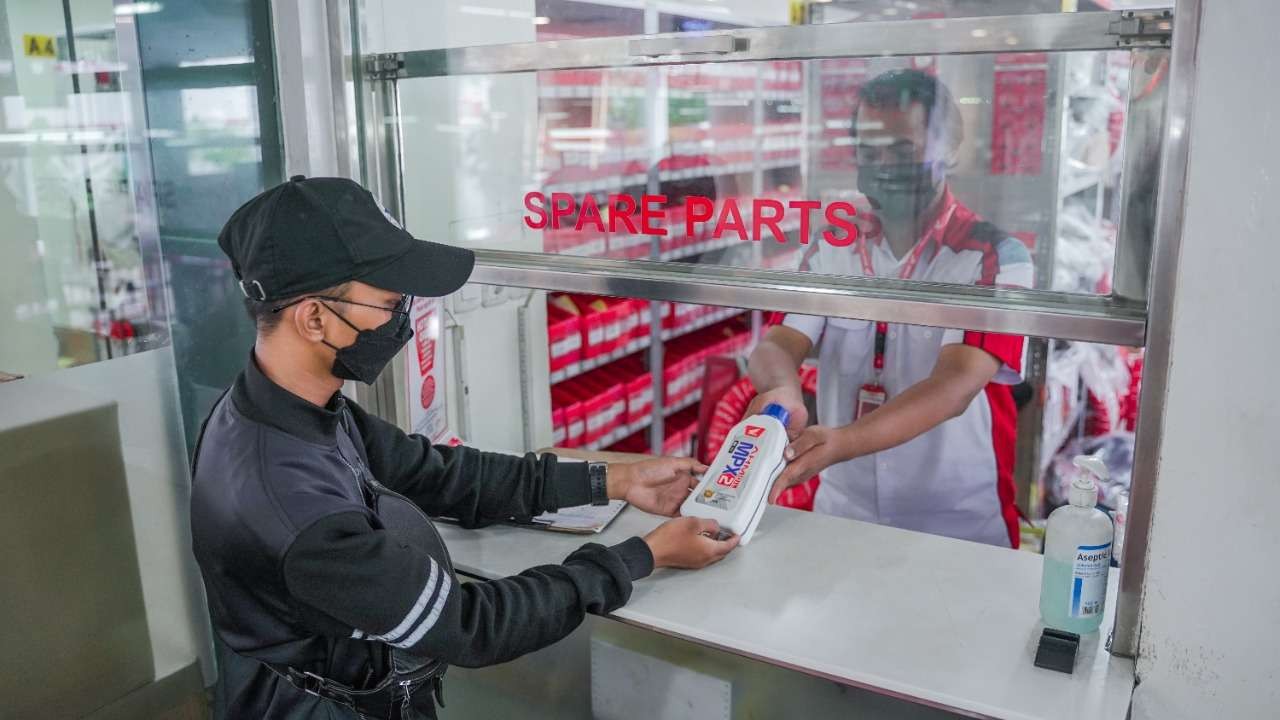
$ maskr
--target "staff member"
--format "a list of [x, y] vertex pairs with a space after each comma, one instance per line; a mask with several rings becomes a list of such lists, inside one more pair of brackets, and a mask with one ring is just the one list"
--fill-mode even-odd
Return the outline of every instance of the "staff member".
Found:
[[[1009, 385], [1019, 382], [1023, 347], [1022, 337], [856, 320], [791, 315], [770, 330], [749, 359], [750, 376], [760, 394], [752, 409], [774, 401], [790, 409], [793, 440], [786, 454], [791, 461], [773, 489], [771, 500], [787, 487], [822, 473], [813, 508], [818, 512], [1015, 548], [1019, 540], [1013, 476], [1016, 412]], [[932, 76], [915, 70], [895, 70], [872, 79], [861, 89], [853, 126], [858, 164], [858, 188], [872, 206], [857, 243], [844, 249], [813, 243], [807, 261], [810, 270], [827, 274], [875, 276], [931, 282], [1026, 287], [1032, 282], [1032, 268], [1028, 251], [954, 198], [945, 180], [964, 135], [961, 117], [948, 89]], [[809, 427], [796, 371], [815, 346], [819, 354], [817, 424]]]
[[231, 718], [435, 717], [432, 689], [447, 664], [475, 667], [506, 662], [567, 636], [588, 613], [608, 613], [626, 603], [635, 582], [659, 566], [699, 568], [722, 558], [737, 541], [716, 542], [714, 524], [688, 517], [669, 521], [643, 539], [635, 537], [613, 547], [586, 544], [560, 564], [533, 568], [515, 577], [460, 585], [453, 574], [447, 551], [424, 514], [455, 518], [468, 528], [578, 505], [623, 499], [648, 512], [672, 516], [704, 467], [688, 460], [659, 459], [631, 464], [559, 463], [553, 455], [515, 457], [431, 444], [367, 413], [339, 392], [345, 379], [371, 383], [411, 337], [407, 314], [413, 296], [443, 296], [466, 282], [474, 261], [469, 251], [418, 241], [389, 219], [367, 191], [345, 179], [296, 177], [248, 202], [233, 214], [220, 236], [259, 332], [245, 368], [205, 421], [194, 462], [191, 513], [194, 548], [208, 596], [222, 673], [216, 695], [221, 715]]

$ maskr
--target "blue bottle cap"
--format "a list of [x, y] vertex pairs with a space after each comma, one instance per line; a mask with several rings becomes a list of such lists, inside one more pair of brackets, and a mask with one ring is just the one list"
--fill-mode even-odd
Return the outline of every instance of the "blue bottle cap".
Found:
[[763, 409], [762, 414], [776, 418], [786, 427], [789, 422], [789, 411], [778, 403], [770, 403]]

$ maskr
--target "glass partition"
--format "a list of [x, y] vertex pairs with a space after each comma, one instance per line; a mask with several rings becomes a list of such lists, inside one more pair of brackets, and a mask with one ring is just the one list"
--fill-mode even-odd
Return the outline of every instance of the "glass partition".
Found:
[[124, 84], [132, 77], [116, 38], [111, 3], [87, 3], [70, 19], [57, 4], [9, 3], [3, 10], [4, 29], [0, 56], [4, 106], [0, 124], [0, 221], [7, 232], [0, 251], [0, 373], [33, 375], [128, 355], [169, 344], [163, 294], [146, 290], [159, 287], [147, 274], [159, 272], [158, 258], [147, 256], [156, 244], [148, 229], [147, 206], [136, 206], [131, 183], [150, 169], [131, 161], [131, 154], [144, 140], [133, 120], [135, 108]]
[[[1124, 181], [1117, 158], [1125, 123], [1127, 62], [1125, 53], [1040, 54], [682, 65], [412, 79], [399, 82], [407, 222], [421, 233], [471, 247], [618, 259], [644, 259], [760, 269], [791, 269], [840, 276], [874, 275], [936, 283], [978, 284], [1106, 295], [1114, 261], [1118, 190]], [[476, 192], [449, 199], [444, 182], [475, 186]], [[1053, 84], [1065, 75], [1072, 84], [1065, 95]]]
[[[1114, 293], [1115, 278], [1141, 279], [1142, 251], [1118, 252], [1121, 243], [1143, 244], [1129, 229], [1152, 226], [1155, 186], [1128, 175], [1127, 168], [1151, 168], [1126, 154], [1155, 154], [1148, 135], [1160, 129], [1162, 75], [1146, 70], [1168, 56], [1163, 48], [1107, 49], [1123, 42], [1111, 36], [1112, 13], [1080, 13], [737, 29], [624, 38], [581, 38], [565, 30], [560, 41], [388, 54], [382, 75], [370, 75], [370, 90], [385, 100], [365, 126], [393, 125], [394, 159], [380, 170], [389, 204], [420, 235], [485, 251], [535, 253], [585, 271], [587, 258], [621, 262], [593, 267], [593, 273], [635, 275], [638, 261], [666, 263], [675, 278], [754, 285], [778, 280], [800, 296], [814, 284], [872, 299], [844, 311], [863, 318], [906, 319], [870, 306], [889, 292], [946, 308], [970, 302], [995, 311], [1041, 311], [1063, 318], [1089, 316], [1082, 326], [1060, 336], [1109, 342], [1142, 342], [1143, 293]], [[1059, 330], [1022, 324], [1006, 328], [991, 318], [983, 328], [1055, 336]], [[911, 53], [933, 44], [977, 52]], [[1141, 121], [1131, 123], [1130, 106], [1141, 101]], [[1138, 95], [1129, 95], [1131, 76], [1144, 82]], [[936, 34], [936, 43], [919, 38], [912, 28]], [[949, 315], [936, 322], [962, 324], [969, 320]], [[500, 262], [482, 254], [481, 269]], [[679, 299], [655, 288], [651, 297]], [[748, 307], [775, 307], [761, 298]], [[569, 23], [585, 34], [594, 26]]]
[[[1169, 180], [1162, 162], [1173, 18], [1167, 11], [1119, 12], [1088, 2], [812, 2], [787, 25], [756, 22], [740, 3], [727, 18], [711, 18], [660, 2], [537, 2], [534, 25], [446, 43], [432, 30], [418, 40], [382, 23], [381, 41], [366, 44], [362, 138], [374, 161], [366, 177], [376, 194], [420, 237], [471, 247], [479, 258], [472, 284], [438, 308], [446, 365], [440, 382], [408, 372], [415, 354], [402, 357], [379, 412], [405, 425], [441, 384], [447, 386], [447, 424], [465, 441], [488, 446], [701, 454], [716, 445], [706, 423], [723, 401], [725, 385], [744, 382], [743, 359], [784, 315], [816, 317], [842, 339], [864, 334], [858, 355], [823, 334], [812, 356], [829, 384], [857, 376], [882, 334], [925, 344], [995, 333], [1017, 342], [1021, 382], [1007, 374], [1006, 431], [1016, 426], [1015, 458], [999, 468], [1001, 484], [1012, 474], [1021, 507], [1034, 518], [1060, 500], [1063, 453], [1115, 451], [1119, 463], [1132, 448], [1136, 388], [1145, 337], [1149, 259], [1160, 256], [1156, 188]], [[520, 398], [520, 416], [472, 422], [469, 408], [493, 405]], [[861, 385], [820, 397], [809, 417], [829, 416]], [[1113, 436], [1125, 441], [1104, 448], [1093, 440]], [[1106, 501], [1122, 502], [1119, 484]]]

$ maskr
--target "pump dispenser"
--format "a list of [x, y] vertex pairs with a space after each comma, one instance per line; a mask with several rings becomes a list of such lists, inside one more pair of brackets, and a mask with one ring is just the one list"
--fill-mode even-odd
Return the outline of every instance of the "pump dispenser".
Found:
[[1083, 635], [1098, 630], [1104, 613], [1114, 530], [1111, 518], [1096, 507], [1098, 487], [1096, 480], [1109, 479], [1109, 470], [1100, 459], [1090, 456], [1078, 456], [1073, 460], [1078, 472], [1068, 492], [1069, 504], [1055, 510], [1047, 520], [1040, 605], [1042, 619], [1046, 626]]
[[788, 442], [786, 427], [789, 417], [788, 411], [779, 404], [771, 403], [759, 414], [747, 417], [732, 429], [701, 482], [681, 506], [681, 515], [715, 519], [722, 529], [740, 536], [740, 546], [748, 544], [765, 510], [769, 491], [785, 465], [784, 452]]

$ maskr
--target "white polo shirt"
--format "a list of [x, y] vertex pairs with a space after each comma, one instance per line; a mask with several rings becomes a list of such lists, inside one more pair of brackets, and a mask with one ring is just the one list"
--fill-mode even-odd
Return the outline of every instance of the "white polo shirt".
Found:
[[[890, 399], [931, 375], [943, 345], [964, 343], [985, 349], [1003, 363], [992, 383], [974, 399], [964, 413], [899, 446], [824, 469], [814, 505], [815, 511], [882, 524], [1015, 548], [1018, 538], [1013, 476], [1016, 412], [1009, 386], [1021, 380], [1023, 337], [898, 324], [890, 324], [886, 338], [884, 370], [879, 379]], [[1030, 255], [1021, 241], [1004, 236], [953, 199], [948, 190], [935, 223], [919, 242], [931, 244], [920, 254], [910, 279], [934, 282], [1029, 287], [1033, 279]], [[875, 322], [788, 314], [783, 324], [805, 334], [819, 350], [817, 422], [834, 428], [852, 423], [859, 388], [877, 379], [873, 367]], [[815, 242], [805, 260], [810, 270], [827, 274], [865, 275], [857, 247], [838, 248]], [[865, 238], [869, 259], [877, 276], [898, 278], [912, 253], [896, 258], [887, 242], [875, 235]]]

